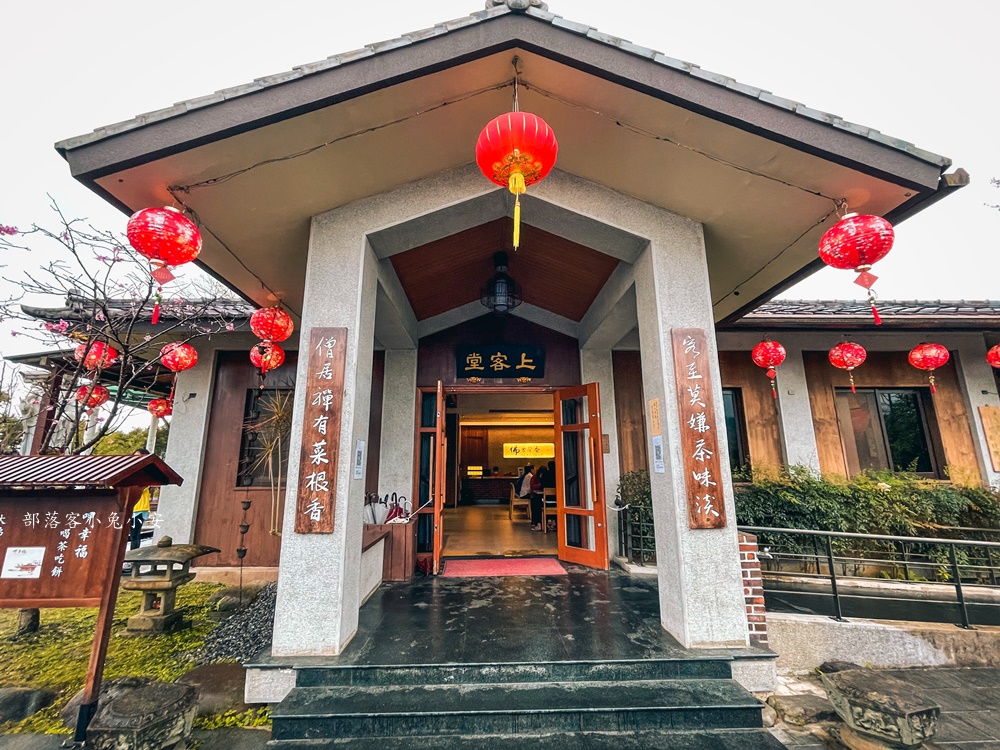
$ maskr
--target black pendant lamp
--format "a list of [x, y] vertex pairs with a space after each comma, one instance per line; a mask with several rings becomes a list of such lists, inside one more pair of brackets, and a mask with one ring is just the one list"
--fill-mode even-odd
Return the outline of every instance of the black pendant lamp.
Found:
[[493, 259], [495, 273], [484, 285], [481, 292], [481, 303], [495, 313], [499, 315], [504, 315], [519, 305], [522, 300], [521, 288], [513, 278], [507, 273], [508, 263], [508, 256], [506, 252], [501, 251], [494, 254]]

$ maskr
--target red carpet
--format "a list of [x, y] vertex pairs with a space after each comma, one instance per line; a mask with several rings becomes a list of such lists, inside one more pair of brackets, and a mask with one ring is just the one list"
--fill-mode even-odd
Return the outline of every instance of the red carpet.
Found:
[[555, 558], [486, 558], [484, 559], [458, 559], [445, 561], [442, 577], [490, 577], [567, 575], [567, 572]]

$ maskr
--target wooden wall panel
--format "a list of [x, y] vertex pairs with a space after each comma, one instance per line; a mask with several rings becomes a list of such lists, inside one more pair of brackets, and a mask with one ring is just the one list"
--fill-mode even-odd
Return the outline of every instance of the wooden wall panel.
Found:
[[631, 471], [647, 469], [647, 440], [645, 424], [645, 400], [643, 390], [640, 351], [612, 351], [614, 388], [620, 469], [623, 474]]
[[[529, 344], [543, 347], [545, 351], [545, 377], [532, 379], [531, 386], [565, 386], [580, 385], [580, 368], [579, 345], [576, 339], [512, 315], [501, 317], [488, 312], [482, 316], [421, 339], [418, 348], [417, 382], [418, 387], [435, 387], [439, 379], [446, 385], [465, 385], [466, 380], [457, 381], [455, 347], [464, 344]], [[483, 386], [500, 385], [516, 388], [518, 384], [512, 379], [499, 380], [484, 378]]]
[[[247, 390], [259, 386], [257, 372], [250, 363], [246, 351], [218, 352], [208, 429], [205, 444], [204, 467], [199, 491], [194, 543], [218, 547], [221, 553], [200, 558], [196, 564], [202, 566], [232, 566], [240, 564], [235, 551], [239, 544], [239, 525], [242, 515], [241, 501], [248, 498], [253, 504], [247, 515], [251, 527], [245, 539], [248, 552], [243, 564], [250, 566], [278, 566], [281, 536], [271, 536], [271, 490], [266, 487], [241, 488], [236, 486], [244, 410]], [[294, 374], [296, 367], [297, 352], [287, 352], [285, 365], [268, 378], [275, 378], [287, 369]], [[275, 523], [281, 528], [281, 513]], [[281, 497], [283, 504], [284, 492], [282, 488]]]
[[366, 447], [365, 493], [373, 493], [378, 491], [381, 432], [383, 409], [384, 379], [385, 365], [385, 351], [375, 351], [373, 358], [371, 400], [370, 408], [369, 429]]
[[773, 397], [769, 381], [762, 370], [753, 363], [750, 352], [723, 351], [719, 353], [720, 368], [723, 388], [740, 388], [745, 419], [745, 426], [751, 469], [755, 471], [779, 470], [783, 464], [783, 456], [778, 408]]
[[[938, 462], [948, 468], [948, 479], [963, 483], [980, 483], [981, 477], [974, 446], [968, 414], [955, 369], [955, 352], [952, 361], [936, 373], [937, 392], [933, 398], [933, 414], [927, 414], [932, 426], [936, 424], [940, 440]], [[843, 445], [835, 410], [834, 389], [850, 385], [846, 373], [831, 366], [825, 352], [803, 352], [821, 469], [825, 473], [847, 475]], [[869, 352], [866, 362], [854, 371], [856, 386], [864, 388], [928, 388], [927, 374], [912, 367], [907, 360], [907, 351], [894, 352]]]

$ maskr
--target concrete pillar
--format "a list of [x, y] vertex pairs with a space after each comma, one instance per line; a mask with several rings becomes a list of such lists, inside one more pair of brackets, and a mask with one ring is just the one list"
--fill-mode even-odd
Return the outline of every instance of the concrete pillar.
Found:
[[618, 449], [617, 421], [615, 408], [613, 368], [610, 350], [594, 350], [582, 349], [580, 353], [582, 383], [598, 382], [601, 404], [601, 422], [603, 434], [608, 436], [610, 452], [602, 454], [604, 470], [606, 506], [607, 512], [606, 526], [608, 535], [608, 548], [612, 557], [618, 555], [618, 529], [619, 513], [612, 508], [619, 481], [620, 469]]
[[415, 498], [410, 497], [413, 484], [413, 452], [412, 447], [415, 437], [417, 354], [416, 349], [402, 350], [385, 350], [385, 365], [378, 491], [381, 497], [394, 492], [407, 497], [414, 502], [413, 511], [417, 507]]
[[785, 361], [777, 370], [776, 384], [779, 395], [779, 418], [785, 466], [804, 466], [819, 474], [820, 465], [806, 377], [801, 347], [785, 345], [787, 354]]
[[367, 440], [369, 416], [377, 284], [377, 260], [350, 209], [334, 211], [315, 217], [312, 222], [302, 320], [306, 321], [299, 340], [308, 342], [312, 327], [345, 327], [348, 333], [336, 487], [334, 531], [329, 534], [297, 534], [294, 529], [302, 436], [309, 352], [301, 348], [291, 435], [291, 446], [272, 651], [275, 656], [338, 655], [356, 633], [361, 596], [360, 586], [364, 493], [364, 479], [353, 479], [352, 465], [356, 440]]
[[[724, 496], [728, 522], [724, 529], [689, 529], [686, 501], [686, 477], [683, 461], [670, 329], [681, 327], [704, 328], [709, 351], [705, 353], [716, 406], [715, 428], [720, 450], [727, 444], [714, 322], [701, 225], [663, 211], [646, 235], [650, 243], [635, 264], [636, 299], [643, 372], [643, 386], [646, 399], [660, 399], [665, 451], [665, 473], [650, 472], [655, 530], [661, 623], [685, 647], [746, 646], [748, 638], [731, 479], [728, 462], [722, 460], [718, 488]], [[649, 467], [655, 467], [650, 447]]]
[[152, 414], [150, 414], [150, 421], [147, 430], [146, 450], [152, 455], [155, 451], [156, 442], [159, 426], [159, 418]]
[[[978, 407], [986, 405], [1000, 406], [1000, 398], [997, 394], [997, 388], [992, 369], [985, 359], [987, 348], [984, 338], [980, 335], [956, 338], [958, 343], [956, 365], [959, 383], [964, 395], [978, 462], [981, 470], [981, 480], [988, 485], [997, 486], [1000, 482], [1000, 474], [993, 467]], [[969, 481], [961, 477], [955, 477], [955, 481]]]

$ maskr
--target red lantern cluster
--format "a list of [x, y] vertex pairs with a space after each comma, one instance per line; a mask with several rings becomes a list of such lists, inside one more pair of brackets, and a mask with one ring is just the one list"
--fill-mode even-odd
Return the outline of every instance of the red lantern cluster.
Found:
[[160, 353], [160, 361], [165, 367], [175, 373], [187, 370], [195, 366], [198, 360], [198, 354], [194, 347], [186, 343], [169, 343], [162, 347]]
[[257, 309], [250, 318], [250, 331], [263, 340], [250, 349], [250, 362], [260, 371], [261, 389], [267, 372], [278, 368], [285, 362], [285, 352], [277, 343], [288, 339], [294, 331], [294, 323], [290, 315], [279, 306]]
[[853, 374], [853, 370], [864, 362], [867, 356], [866, 350], [859, 344], [852, 342], [845, 341], [838, 344], [831, 349], [828, 354], [829, 361], [837, 368], [846, 370], [849, 374], [850, 382], [852, 393], [856, 392]]
[[169, 268], [191, 262], [197, 258], [202, 248], [202, 237], [197, 227], [176, 209], [170, 207], [141, 209], [129, 219], [126, 232], [129, 243], [139, 253], [148, 259], [153, 267], [151, 274], [158, 284], [152, 319], [153, 325], [158, 324], [162, 286], [175, 278]]
[[92, 341], [79, 344], [74, 351], [74, 357], [77, 361], [82, 363], [84, 368], [88, 370], [104, 369], [115, 363], [118, 357], [118, 351], [111, 346], [100, 341]]
[[773, 398], [777, 399], [776, 382], [776, 368], [782, 364], [786, 357], [786, 349], [778, 342], [766, 339], [754, 347], [751, 354], [753, 360], [756, 365], [766, 370], [766, 375], [770, 381]]
[[91, 386], [85, 385], [79, 387], [76, 392], [77, 401], [82, 405], [89, 410], [99, 407], [108, 401], [110, 397], [110, 393], [107, 388], [99, 384]]
[[558, 144], [553, 131], [543, 119], [531, 113], [517, 111], [515, 98], [515, 111], [504, 114], [491, 121], [480, 133], [476, 146], [476, 161], [483, 174], [494, 183], [507, 188], [515, 195], [513, 249], [517, 249], [519, 245], [520, 223], [520, 195], [526, 192], [527, 186], [535, 183], [546, 177], [555, 164], [558, 152]]
[[156, 398], [150, 401], [147, 406], [147, 410], [154, 416], [158, 418], [163, 418], [172, 414], [172, 402], [170, 399]]
[[854, 270], [860, 274], [854, 282], [868, 291], [869, 301], [876, 324], [882, 324], [875, 303], [876, 297], [872, 287], [878, 277], [870, 273], [872, 265], [886, 256], [893, 246], [894, 230], [889, 222], [878, 216], [848, 213], [823, 235], [819, 244], [819, 255], [825, 264], [841, 270]]
[[936, 392], [934, 371], [943, 366], [950, 360], [950, 354], [947, 348], [942, 345], [934, 343], [921, 343], [910, 351], [908, 357], [909, 363], [916, 368], [927, 371], [932, 395]]

